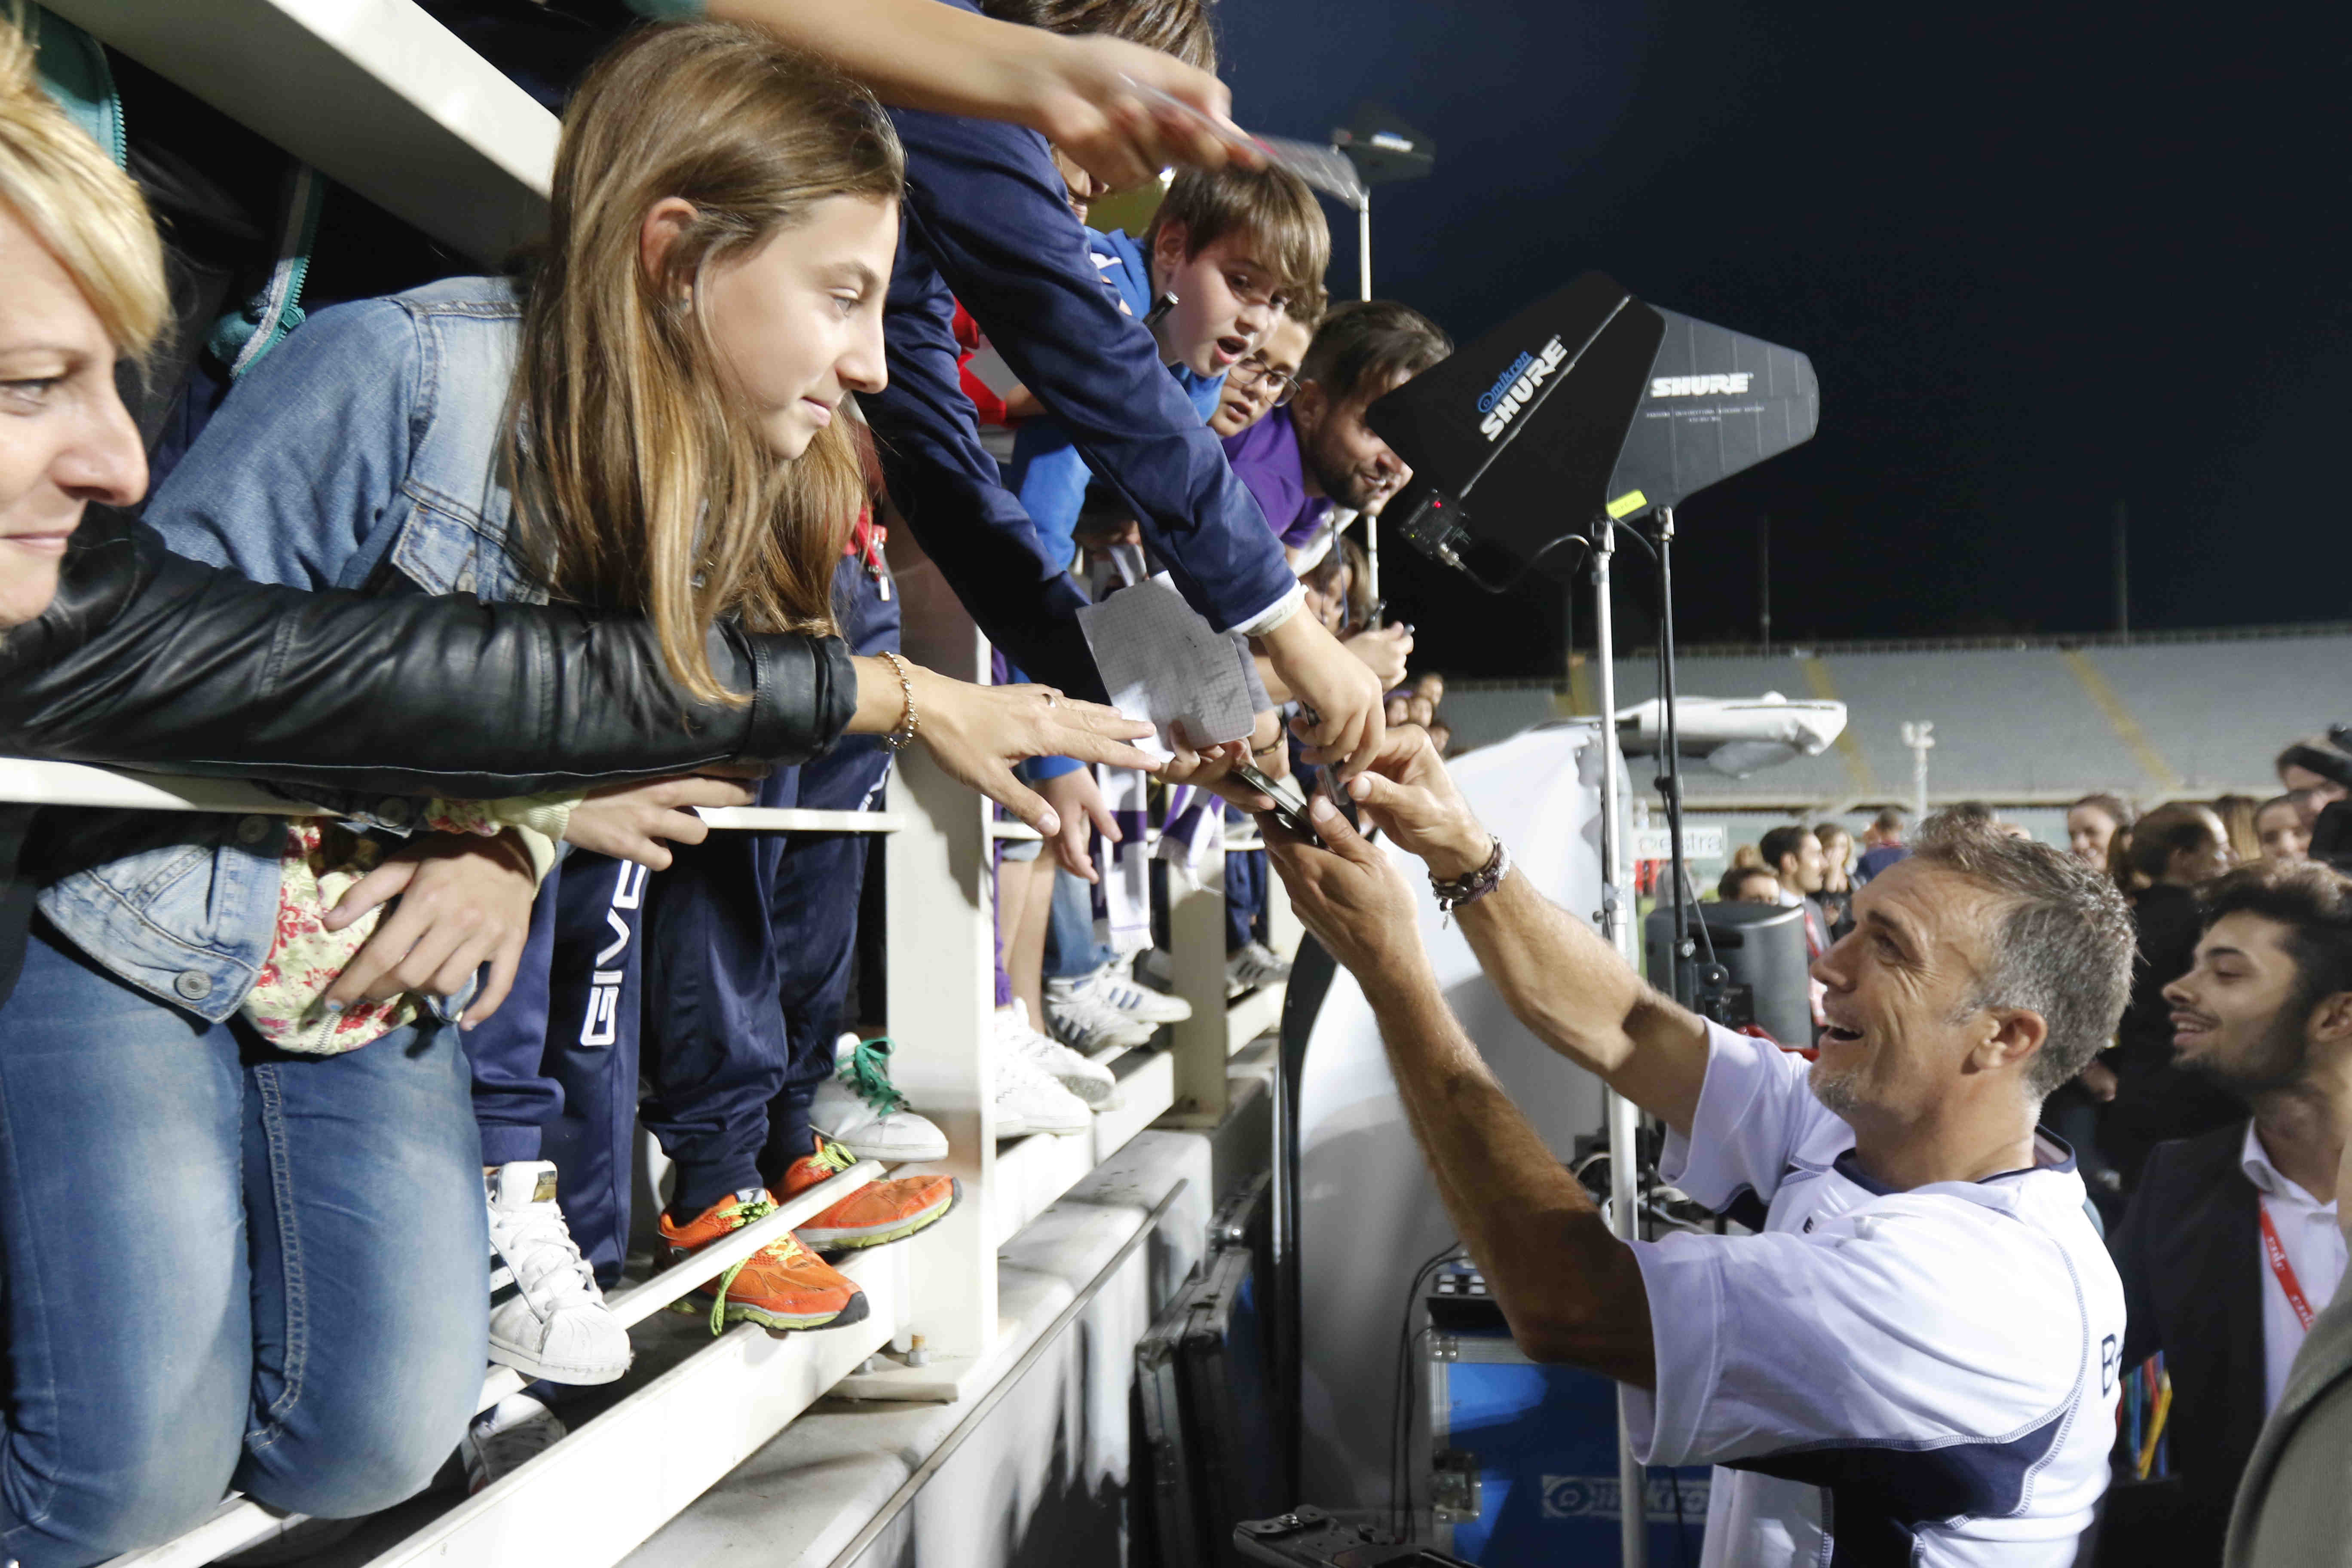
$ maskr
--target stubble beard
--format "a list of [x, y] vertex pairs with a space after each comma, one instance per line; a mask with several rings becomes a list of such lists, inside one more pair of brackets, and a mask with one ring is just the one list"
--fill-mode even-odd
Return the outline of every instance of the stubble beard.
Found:
[[2271, 1021], [2255, 1047], [2242, 1060], [2229, 1062], [2192, 1059], [2181, 1065], [2200, 1073], [2243, 1099], [2293, 1089], [2303, 1082], [2307, 1070], [2309, 1048], [2303, 1025], [2311, 1006], [2299, 1001], [2283, 1008]]
[[1824, 1108], [1843, 1119], [1847, 1119], [1861, 1103], [1859, 1089], [1862, 1064], [1854, 1064], [1841, 1070], [1825, 1068], [1824, 1065], [1817, 1059], [1809, 1069], [1808, 1082], [1811, 1092]]

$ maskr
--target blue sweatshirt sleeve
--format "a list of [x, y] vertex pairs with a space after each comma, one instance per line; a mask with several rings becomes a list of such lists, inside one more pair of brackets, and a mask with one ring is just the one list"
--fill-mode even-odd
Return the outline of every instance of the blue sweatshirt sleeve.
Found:
[[1005, 471], [1005, 483], [1018, 496], [1051, 560], [1057, 553], [1066, 570], [1076, 556], [1075, 531], [1092, 475], [1083, 458], [1057, 421], [1049, 416], [1025, 420], [1017, 435], [1012, 460]]
[[[1040, 136], [1026, 130], [967, 118], [894, 110], [909, 166], [906, 224], [887, 324], [890, 388], [863, 402], [882, 444], [893, 499], [982, 625], [1072, 614], [1079, 598], [1038, 581], [1035, 532], [980, 449], [969, 405], [958, 388], [945, 315], [918, 336], [909, 311], [926, 287], [954, 293], [1095, 471], [1136, 510], [1146, 540], [1191, 603], [1222, 629], [1249, 621], [1291, 595], [1296, 582], [1255, 502], [1231, 472], [1216, 438], [1162, 364], [1148, 331], [1118, 310], [1092, 262]], [[1069, 667], [990, 627], [1025, 667], [1071, 686]], [[945, 545], [944, 536], [981, 529], [1003, 536], [996, 545]]]

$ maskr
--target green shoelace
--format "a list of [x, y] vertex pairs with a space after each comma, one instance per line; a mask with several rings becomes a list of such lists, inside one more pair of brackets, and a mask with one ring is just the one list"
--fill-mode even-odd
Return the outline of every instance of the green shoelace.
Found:
[[[724, 1332], [724, 1313], [729, 1289], [734, 1278], [759, 1252], [731, 1265], [717, 1279], [713, 1305], [709, 1320], [710, 1331], [715, 1337]], [[739, 1229], [773, 1214], [777, 1210], [774, 1203], [764, 1196], [743, 1204], [738, 1210], [729, 1229]], [[795, 1245], [788, 1236], [782, 1241], [761, 1250], [771, 1250], [780, 1244], [788, 1247]]]
[[890, 1037], [883, 1036], [859, 1041], [835, 1075], [873, 1109], [887, 1115], [906, 1109], [908, 1101], [895, 1087], [888, 1077], [888, 1060], [892, 1047]]

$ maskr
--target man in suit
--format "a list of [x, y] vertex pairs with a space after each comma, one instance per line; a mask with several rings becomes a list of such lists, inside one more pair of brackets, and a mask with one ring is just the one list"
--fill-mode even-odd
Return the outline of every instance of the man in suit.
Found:
[[2160, 1351], [2173, 1385], [2169, 1446], [2177, 1489], [2112, 1494], [2101, 1556], [2107, 1562], [2213, 1562], [2219, 1557], [2231, 1499], [2267, 1415], [2280, 1404], [2296, 1352], [2346, 1273], [2347, 1249], [2335, 1203], [2345, 1116], [2352, 1112], [2352, 880], [2320, 865], [2266, 862], [2225, 874], [2198, 890], [2205, 926], [2190, 970], [2166, 987], [2177, 1060], [2229, 1086], [2254, 1109], [2249, 1121], [2156, 1147], [2113, 1249], [2126, 1297], [2127, 1330], [2120, 1363], [2127, 1370]]

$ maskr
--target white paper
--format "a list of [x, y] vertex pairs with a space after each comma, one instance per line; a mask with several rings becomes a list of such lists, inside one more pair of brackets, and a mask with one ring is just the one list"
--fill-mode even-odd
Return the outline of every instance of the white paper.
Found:
[[1187, 603], [1163, 572], [1076, 612], [1112, 704], [1127, 716], [1151, 721], [1158, 736], [1136, 742], [1139, 748], [1161, 758], [1171, 754], [1170, 725], [1181, 721], [1187, 739], [1194, 747], [1250, 738], [1257, 712], [1270, 706], [1244, 637], [1216, 630]]

